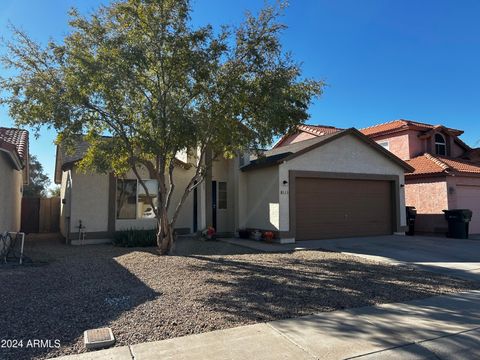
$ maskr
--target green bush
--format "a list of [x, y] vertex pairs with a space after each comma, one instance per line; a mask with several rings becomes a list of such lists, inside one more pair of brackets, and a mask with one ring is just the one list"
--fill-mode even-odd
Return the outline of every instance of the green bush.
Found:
[[113, 240], [114, 245], [118, 246], [129, 247], [148, 247], [157, 245], [156, 240], [156, 235], [157, 231], [155, 229], [149, 230], [131, 229], [120, 231], [116, 231], [114, 235]]

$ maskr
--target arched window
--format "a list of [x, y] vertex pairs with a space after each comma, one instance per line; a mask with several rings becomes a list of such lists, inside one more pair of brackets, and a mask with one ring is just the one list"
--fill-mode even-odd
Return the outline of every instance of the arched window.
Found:
[[441, 134], [437, 133], [436, 135], [435, 133], [435, 150], [437, 155], [446, 156], [447, 153], [446, 148], [446, 142], [445, 137]]

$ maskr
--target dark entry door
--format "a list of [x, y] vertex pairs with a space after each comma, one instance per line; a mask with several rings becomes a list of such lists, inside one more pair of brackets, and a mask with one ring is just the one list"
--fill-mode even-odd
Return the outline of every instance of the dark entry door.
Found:
[[217, 183], [216, 181], [212, 181], [212, 225], [217, 231]]
[[[197, 187], [195, 187], [193, 191], [193, 231], [194, 233], [197, 232], [198, 228], [198, 194]], [[195, 185], [197, 185], [197, 182], [195, 182]]]

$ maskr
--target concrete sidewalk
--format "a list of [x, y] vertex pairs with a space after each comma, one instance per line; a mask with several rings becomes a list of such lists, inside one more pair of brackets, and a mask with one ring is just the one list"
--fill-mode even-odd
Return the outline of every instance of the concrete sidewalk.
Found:
[[65, 360], [114, 360], [193, 359], [197, 360], [244, 359], [345, 359], [355, 357], [371, 360], [378, 359], [465, 359], [480, 358], [480, 291], [471, 291], [449, 296], [440, 296], [403, 303], [388, 304], [333, 312], [240, 327], [160, 341], [121, 347], [59, 358]]

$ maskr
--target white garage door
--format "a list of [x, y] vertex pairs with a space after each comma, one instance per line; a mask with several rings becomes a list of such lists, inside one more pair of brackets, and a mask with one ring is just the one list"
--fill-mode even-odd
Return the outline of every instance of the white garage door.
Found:
[[470, 234], [480, 234], [480, 186], [473, 186], [457, 185], [457, 208], [469, 209], [473, 211], [472, 221], [470, 224]]

